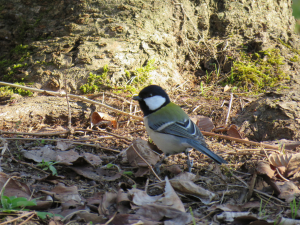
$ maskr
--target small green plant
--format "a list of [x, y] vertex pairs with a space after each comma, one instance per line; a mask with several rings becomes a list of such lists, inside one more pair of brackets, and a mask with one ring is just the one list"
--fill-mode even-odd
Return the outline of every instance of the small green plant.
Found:
[[132, 82], [132, 83], [137, 84], [142, 84], [146, 82], [148, 82], [148, 80], [150, 76], [150, 72], [156, 69], [157, 68], [153, 66], [155, 62], [155, 59], [152, 59], [147, 62], [146, 66], [142, 67], [136, 68], [134, 72], [135, 76], [135, 77]]
[[60, 162], [45, 161], [44, 162], [44, 158], [41, 163], [37, 164], [37, 166], [42, 168], [44, 170], [50, 170], [52, 173], [52, 175], [57, 175], [57, 171], [55, 167], [53, 165], [57, 164], [58, 163]]
[[209, 73], [208, 72], [206, 69], [206, 84], [208, 84], [211, 76], [213, 72], [213, 71]]
[[[4, 190], [1, 195], [0, 204], [0, 212], [11, 213], [11, 212], [20, 211], [29, 211], [23, 208], [30, 206], [36, 206], [37, 204], [35, 199], [29, 200], [24, 197], [22, 197], [10, 196], [10, 197], [3, 195]], [[55, 215], [55, 216], [59, 216], [63, 218], [63, 216], [59, 215], [60, 214], [54, 214], [46, 212], [36, 212], [38, 217], [42, 219], [46, 219], [48, 217], [46, 216], [52, 217]]]
[[22, 208], [29, 206], [37, 206], [36, 201], [35, 199], [31, 200], [27, 200], [25, 197], [21, 197], [11, 196], [10, 197], [3, 195], [3, 193], [1, 194], [1, 198], [0, 207], [1, 205], [0, 211], [5, 212], [9, 212], [22, 210]]
[[259, 211], [258, 216], [263, 218], [264, 216], [265, 218], [266, 212], [265, 208], [267, 204], [265, 204], [264, 208], [263, 205], [263, 200], [261, 199]]
[[191, 207], [189, 207], [190, 213], [192, 217], [193, 225], [196, 225], [196, 223], [194, 215]]
[[[3, 75], [3, 81], [8, 81], [12, 82], [21, 81], [12, 76], [22, 68], [27, 67], [27, 63], [23, 62], [29, 57], [31, 53], [28, 45], [24, 45], [20, 44], [21, 45], [18, 45], [10, 51], [9, 55], [4, 55], [4, 56], [0, 58], [0, 71]], [[24, 78], [21, 79], [22, 80], [24, 80]], [[9, 59], [6, 58], [11, 58]]]
[[124, 171], [123, 174], [128, 176], [132, 176], [133, 174], [133, 172], [131, 171]]
[[299, 204], [297, 204], [295, 199], [294, 198], [292, 202], [290, 202], [291, 213], [292, 215], [292, 219], [296, 219], [297, 213], [298, 210], [300, 205], [300, 201], [297, 203]]
[[100, 90], [99, 86], [104, 85], [105, 85], [109, 86], [108, 71], [109, 73], [108, 65], [105, 65], [103, 68], [103, 73], [100, 75], [93, 74], [92, 72], [89, 73], [88, 82], [88, 83], [81, 86], [80, 88], [83, 92], [85, 94], [92, 93], [96, 93], [100, 91]]

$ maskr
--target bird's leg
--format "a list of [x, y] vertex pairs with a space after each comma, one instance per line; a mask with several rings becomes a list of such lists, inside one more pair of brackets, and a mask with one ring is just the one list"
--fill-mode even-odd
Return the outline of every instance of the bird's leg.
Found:
[[159, 176], [160, 173], [160, 167], [163, 162], [165, 159], [166, 158], [170, 155], [169, 154], [165, 154], [163, 158], [157, 163], [156, 163], [154, 167], [155, 171]]
[[189, 148], [188, 147], [185, 151], [185, 153], [187, 156], [187, 162], [188, 168], [188, 172], [191, 172], [191, 170], [193, 166], [193, 160], [190, 160], [189, 153], [191, 149]]

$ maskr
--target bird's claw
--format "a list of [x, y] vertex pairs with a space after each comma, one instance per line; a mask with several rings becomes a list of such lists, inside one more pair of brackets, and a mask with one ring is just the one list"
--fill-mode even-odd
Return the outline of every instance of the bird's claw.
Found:
[[188, 168], [188, 172], [191, 172], [191, 170], [193, 166], [193, 158], [192, 160], [188, 159], [187, 162]]
[[155, 171], [157, 175], [159, 175], [161, 171], [160, 172], [160, 168], [161, 164], [159, 163], [158, 163], [154, 165], [154, 171]]

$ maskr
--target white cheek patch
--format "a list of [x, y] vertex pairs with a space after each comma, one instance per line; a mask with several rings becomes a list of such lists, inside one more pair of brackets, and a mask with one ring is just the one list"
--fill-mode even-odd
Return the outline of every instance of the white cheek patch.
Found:
[[166, 98], [165, 98], [161, 96], [157, 95], [152, 97], [146, 98], [144, 100], [145, 102], [148, 107], [151, 111], [153, 111], [159, 108], [166, 102]]

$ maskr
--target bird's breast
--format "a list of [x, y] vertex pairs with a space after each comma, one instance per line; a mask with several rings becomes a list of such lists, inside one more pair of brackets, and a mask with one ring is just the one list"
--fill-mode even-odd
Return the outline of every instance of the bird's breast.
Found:
[[190, 147], [182, 138], [175, 136], [167, 134], [157, 132], [151, 129], [148, 125], [147, 117], [145, 117], [144, 120], [145, 125], [147, 132], [150, 137], [160, 150], [161, 150], [166, 154], [176, 154], [185, 151], [186, 148]]

